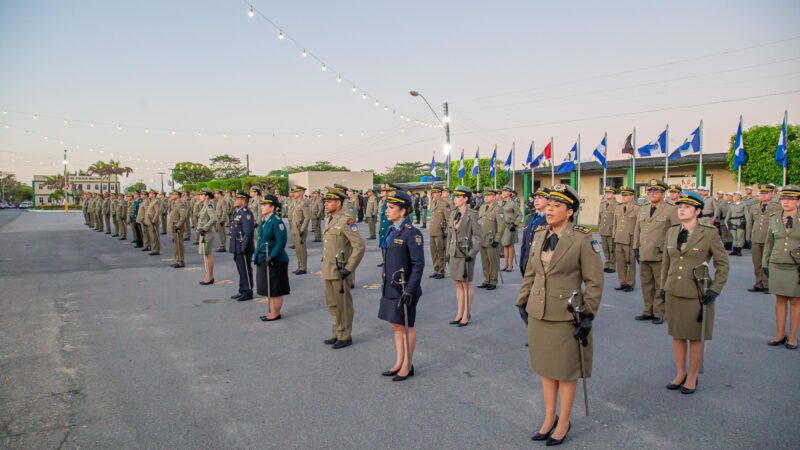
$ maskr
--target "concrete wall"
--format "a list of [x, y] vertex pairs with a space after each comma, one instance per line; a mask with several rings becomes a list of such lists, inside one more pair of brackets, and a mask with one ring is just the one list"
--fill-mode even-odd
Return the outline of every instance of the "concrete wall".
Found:
[[366, 171], [364, 172], [306, 172], [289, 174], [289, 185], [290, 189], [297, 185], [303, 186], [307, 188], [309, 193], [314, 190], [319, 189], [324, 192], [326, 187], [331, 186], [336, 183], [344, 185], [352, 189], [365, 191], [373, 186], [373, 171]]

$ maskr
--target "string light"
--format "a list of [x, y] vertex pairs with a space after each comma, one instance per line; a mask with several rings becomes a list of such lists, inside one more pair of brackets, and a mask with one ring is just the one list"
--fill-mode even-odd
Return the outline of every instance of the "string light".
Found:
[[327, 68], [325, 64], [323, 63], [321, 67], [321, 71], [323, 71], [323, 72], [327, 71]]
[[362, 99], [365, 100], [367, 99], [367, 97], [366, 93], [362, 93]]
[[304, 49], [303, 48], [302, 54], [301, 54], [303, 58], [306, 58], [308, 55], [307, 51]]
[[285, 37], [282, 31], [279, 31], [278, 39], [281, 40], [283, 40]]
[[340, 74], [337, 78], [337, 82], [340, 83], [342, 82], [342, 78]]
[[254, 18], [254, 9], [252, 5], [251, 5], [249, 10], [248, 12], [248, 16], [252, 18], [253, 16]]
[[120, 131], [122, 130], [122, 126], [121, 125], [117, 125], [117, 130], [121, 130]]

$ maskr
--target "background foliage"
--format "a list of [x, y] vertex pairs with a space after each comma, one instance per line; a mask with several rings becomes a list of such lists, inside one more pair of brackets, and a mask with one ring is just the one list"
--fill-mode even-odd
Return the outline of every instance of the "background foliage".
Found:
[[[742, 184], [774, 183], [778, 186], [782, 185], [782, 179], [783, 167], [774, 161], [775, 152], [779, 137], [781, 126], [754, 126], [743, 132], [744, 148], [749, 160], [742, 166]], [[795, 184], [800, 183], [800, 140], [797, 135], [800, 130], [797, 124], [787, 125], [787, 142], [788, 152], [787, 175], [787, 183]], [[735, 133], [730, 139], [730, 145], [727, 157], [728, 167], [734, 174], [733, 165]]]

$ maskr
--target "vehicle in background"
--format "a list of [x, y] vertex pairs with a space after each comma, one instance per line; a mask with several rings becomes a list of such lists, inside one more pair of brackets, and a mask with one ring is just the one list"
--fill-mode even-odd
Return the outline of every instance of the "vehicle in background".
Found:
[[20, 203], [18, 207], [20, 209], [27, 209], [32, 207], [33, 206], [31, 201], [24, 201]]

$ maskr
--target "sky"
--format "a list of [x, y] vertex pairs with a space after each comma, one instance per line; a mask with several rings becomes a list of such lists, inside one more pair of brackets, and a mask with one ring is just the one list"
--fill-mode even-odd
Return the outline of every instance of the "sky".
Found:
[[780, 123], [785, 109], [792, 123], [800, 122], [800, 2], [793, 0], [745, 1], [496, 1], [310, 1], [270, 2], [262, 0], [0, 1], [0, 171], [15, 173], [18, 180], [28, 181], [32, 175], [61, 173], [64, 148], [71, 171], [99, 160], [118, 159], [136, 170], [122, 185], [142, 181], [158, 189], [160, 174], [180, 160], [207, 163], [210, 157], [225, 153], [249, 160], [254, 175], [285, 166], [325, 160], [357, 170], [383, 170], [397, 162], [444, 160], [444, 130], [415, 123], [439, 124], [422, 99], [408, 94], [413, 89], [423, 93], [441, 118], [441, 104], [449, 102], [454, 160], [463, 148], [469, 159], [477, 149], [487, 158], [496, 144], [503, 161], [514, 144], [519, 169], [532, 142], [536, 153], [553, 137], [556, 164], [561, 161], [580, 133], [582, 160], [590, 160], [593, 149], [608, 132], [609, 159], [618, 159], [626, 136], [636, 127], [639, 146], [655, 138], [669, 124], [669, 148], [675, 148], [704, 120], [704, 153], [725, 152], [743, 114], [745, 127]]

